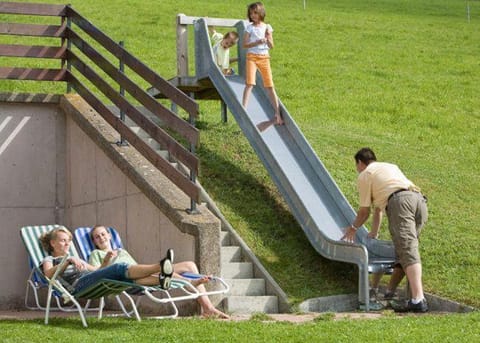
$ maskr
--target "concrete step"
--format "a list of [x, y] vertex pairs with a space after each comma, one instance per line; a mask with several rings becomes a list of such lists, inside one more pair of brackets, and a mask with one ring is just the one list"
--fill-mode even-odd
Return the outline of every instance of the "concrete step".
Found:
[[225, 279], [226, 283], [231, 286], [228, 296], [265, 296], [265, 279]]
[[130, 129], [138, 136], [142, 139], [150, 138], [149, 134], [142, 129], [138, 126], [130, 126]]
[[220, 242], [221, 246], [230, 246], [231, 242], [230, 241], [230, 233], [227, 231], [221, 231], [220, 236]]
[[148, 137], [143, 139], [149, 146], [156, 150], [161, 148], [160, 144], [155, 140], [152, 138]]
[[221, 269], [222, 273], [222, 277], [226, 279], [249, 279], [253, 278], [253, 266], [251, 262], [233, 262], [229, 263], [222, 263]]
[[278, 313], [278, 300], [276, 296], [230, 296], [224, 300], [224, 305], [227, 312], [233, 314], [248, 314], [260, 312], [265, 313]]
[[241, 252], [241, 248], [238, 246], [222, 246], [221, 249], [221, 261], [223, 265], [223, 263], [236, 262], [241, 262], [242, 255]]
[[169, 160], [170, 155], [168, 151], [166, 150], [162, 150], [159, 148], [157, 148], [156, 151], [161, 157], [167, 160]]

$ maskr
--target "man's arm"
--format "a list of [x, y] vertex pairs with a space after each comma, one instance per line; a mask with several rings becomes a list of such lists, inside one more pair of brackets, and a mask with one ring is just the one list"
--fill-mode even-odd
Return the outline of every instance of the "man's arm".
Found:
[[373, 214], [372, 225], [371, 230], [368, 234], [368, 237], [373, 238], [377, 238], [378, 236], [379, 231], [383, 216], [383, 212], [377, 207], [376, 207]]
[[349, 242], [353, 242], [355, 238], [355, 236], [357, 229], [365, 223], [369, 217], [370, 213], [370, 207], [360, 207], [358, 211], [355, 219], [352, 224], [348, 227], [344, 229], [345, 234], [344, 235], [341, 239], [346, 241]]

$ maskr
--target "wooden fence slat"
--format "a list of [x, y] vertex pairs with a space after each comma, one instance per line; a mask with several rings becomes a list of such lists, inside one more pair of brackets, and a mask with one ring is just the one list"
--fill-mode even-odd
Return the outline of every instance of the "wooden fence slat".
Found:
[[0, 56], [17, 57], [47, 58], [57, 59], [61, 59], [65, 58], [66, 54], [66, 46], [59, 47], [45, 46], [29, 46], [25, 45], [5, 44], [0, 44]]
[[158, 89], [170, 99], [183, 108], [190, 114], [197, 118], [198, 114], [198, 104], [186, 95], [180, 90], [172, 86], [168, 81], [164, 79], [136, 58], [106, 35], [78, 13], [73, 8], [69, 7], [67, 11], [68, 17], [79, 27], [86, 33], [107, 49], [111, 53], [118, 58], [123, 61], [126, 65], [154, 87]]
[[27, 15], [50, 16], [65, 16], [66, 12], [66, 6], [64, 5], [41, 4], [37, 3], [6, 2], [0, 2], [0, 14], [14, 14]]
[[7, 23], [0, 23], [0, 34], [17, 35], [26, 36], [49, 37], [63, 37], [65, 30], [66, 26], [66, 22], [62, 25], [47, 25], [29, 24]]
[[137, 109], [132, 105], [105, 81], [94, 71], [71, 52], [69, 54], [69, 60], [74, 67], [91, 82], [118, 107], [122, 110], [136, 123], [154, 139], [167, 149], [170, 153], [190, 169], [198, 173], [198, 158], [155, 124], [147, 118]]
[[140, 138], [124, 123], [117, 117], [92, 93], [72, 74], [67, 71], [67, 79], [80, 96], [88, 103], [118, 132], [147, 159], [160, 171], [188, 196], [197, 202], [200, 202], [200, 191], [197, 185], [175, 168], [171, 164], [156, 153], [155, 150]]
[[178, 24], [183, 25], [193, 25], [195, 21], [201, 18], [205, 19], [207, 26], [224, 27], [235, 27], [235, 25], [242, 19], [234, 19], [218, 18], [198, 17], [182, 15], [179, 15]]
[[67, 35], [69, 40], [84, 54], [89, 58], [130, 94], [134, 97], [150, 111], [162, 120], [163, 124], [179, 133], [182, 137], [186, 138], [189, 143], [197, 145], [199, 140], [199, 130], [185, 121], [153, 98], [145, 91], [137, 85], [116, 67], [80, 37], [73, 31], [69, 29]]
[[29, 68], [20, 68], [4, 67], [0, 67], [0, 79], [26, 80], [47, 81], [65, 81], [66, 74], [65, 73], [65, 69], [51, 69]]

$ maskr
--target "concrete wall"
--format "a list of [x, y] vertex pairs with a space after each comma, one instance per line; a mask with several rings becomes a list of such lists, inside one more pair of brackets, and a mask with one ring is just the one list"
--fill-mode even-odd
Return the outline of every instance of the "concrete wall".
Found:
[[0, 101], [0, 260], [0, 308], [13, 308], [21, 306], [24, 296], [26, 281], [29, 272], [27, 262], [27, 255], [20, 239], [19, 228], [26, 225], [54, 223], [63, 221], [64, 188], [65, 134], [65, 118], [56, 104], [31, 103], [19, 104]]
[[132, 182], [76, 123], [71, 116], [66, 116], [66, 182], [65, 223], [72, 229], [82, 226], [91, 226], [99, 224], [115, 227], [119, 232], [125, 245], [129, 251], [139, 262], [156, 263], [161, 259], [168, 248], [172, 248], [177, 252], [176, 256], [178, 261], [195, 259], [195, 241], [193, 236], [180, 232], [177, 228]]
[[[203, 273], [220, 275], [220, 222], [204, 206], [198, 205], [199, 215], [190, 215], [186, 211], [191, 201], [163, 175], [131, 147], [119, 147], [115, 143], [119, 135], [92, 109], [77, 95], [58, 96], [20, 95], [0, 94], [0, 219], [0, 268], [0, 309], [23, 308], [26, 282], [28, 275], [27, 255], [19, 234], [20, 226], [61, 223], [73, 230], [77, 227], [99, 224], [115, 227], [119, 232], [126, 247], [139, 262], [156, 263], [164, 256], [167, 248], [174, 248], [176, 261], [194, 260]], [[191, 311], [191, 304], [182, 308]], [[221, 298], [212, 300], [217, 305]]]

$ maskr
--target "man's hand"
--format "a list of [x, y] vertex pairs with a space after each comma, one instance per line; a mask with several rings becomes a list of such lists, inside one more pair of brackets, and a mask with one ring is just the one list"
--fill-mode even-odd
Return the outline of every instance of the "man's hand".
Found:
[[353, 243], [355, 241], [356, 229], [355, 229], [351, 226], [348, 227], [344, 229], [345, 234], [344, 235], [341, 239], [347, 242]]

